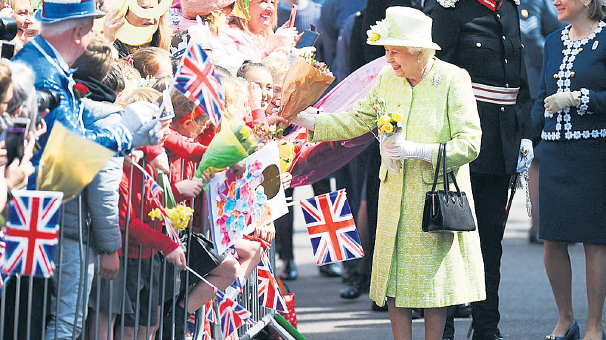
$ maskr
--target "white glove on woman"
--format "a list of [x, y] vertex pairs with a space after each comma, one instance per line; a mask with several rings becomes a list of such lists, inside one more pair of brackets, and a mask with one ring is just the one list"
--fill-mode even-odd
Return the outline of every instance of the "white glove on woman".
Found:
[[544, 106], [546, 110], [551, 113], [554, 113], [563, 109], [571, 106], [578, 107], [580, 104], [580, 99], [581, 95], [580, 91], [575, 91], [571, 92], [562, 92], [556, 93], [544, 99]]
[[316, 115], [308, 113], [309, 112], [301, 111], [297, 116], [290, 119], [290, 120], [293, 124], [301, 126], [306, 128], [309, 130], [313, 131], [315, 126], [316, 119]]
[[403, 134], [392, 138], [386, 138], [383, 142], [385, 151], [390, 158], [395, 160], [406, 159], [420, 159], [431, 162], [431, 149], [429, 144], [418, 143], [406, 140]]

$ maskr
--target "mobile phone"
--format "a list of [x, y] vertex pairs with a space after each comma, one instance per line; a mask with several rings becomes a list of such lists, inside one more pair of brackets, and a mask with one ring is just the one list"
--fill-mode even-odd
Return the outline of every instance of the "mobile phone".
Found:
[[29, 130], [29, 126], [31, 121], [30, 118], [20, 117], [15, 117], [17, 118], [13, 118], [13, 128], [23, 128], [26, 132]]
[[300, 39], [296, 46], [296, 48], [300, 48], [314, 46], [319, 36], [319, 32], [312, 28], [308, 29], [306, 29]]
[[14, 55], [15, 50], [15, 46], [13, 43], [7, 42], [2, 42], [2, 44], [0, 52], [0, 57], [11, 60]]
[[296, 14], [297, 10], [297, 5], [293, 4], [291, 8], [290, 16], [287, 22], [286, 28], [287, 27], [295, 27]]
[[8, 128], [6, 131], [6, 141], [7, 159], [7, 163], [11, 164], [14, 159], [17, 158], [20, 160], [23, 158], [24, 151], [25, 137], [25, 129], [21, 128]]

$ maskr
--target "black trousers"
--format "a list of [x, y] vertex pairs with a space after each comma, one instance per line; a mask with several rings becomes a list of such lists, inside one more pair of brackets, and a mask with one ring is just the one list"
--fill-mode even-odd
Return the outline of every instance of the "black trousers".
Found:
[[[484, 264], [486, 291], [486, 300], [472, 303], [472, 326], [474, 330], [474, 340], [497, 333], [500, 318], [498, 293], [500, 280], [500, 268], [502, 253], [502, 243], [504, 228], [505, 210], [508, 198], [508, 192], [511, 175], [493, 175], [481, 174], [472, 172], [470, 176], [476, 216]], [[454, 338], [454, 308], [449, 307], [444, 333], [444, 337]]]

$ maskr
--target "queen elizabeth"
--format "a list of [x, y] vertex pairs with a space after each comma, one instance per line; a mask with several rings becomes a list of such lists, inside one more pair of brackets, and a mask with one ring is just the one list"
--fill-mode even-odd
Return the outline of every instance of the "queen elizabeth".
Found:
[[470, 193], [468, 163], [476, 158], [480, 149], [481, 129], [470, 77], [465, 70], [435, 58], [434, 51], [441, 48], [431, 40], [431, 19], [418, 10], [402, 7], [389, 7], [386, 12], [386, 18], [370, 28], [367, 44], [384, 45], [389, 66], [382, 69], [370, 93], [348, 112], [336, 113], [315, 112], [309, 109], [293, 118], [293, 123], [307, 127], [310, 141], [335, 141], [351, 139], [376, 128], [380, 136], [382, 163], [379, 175], [381, 182], [379, 197], [378, 223], [371, 281], [370, 298], [380, 305], [387, 303], [394, 339], [412, 339], [411, 309], [425, 308], [425, 339], [441, 339], [446, 316], [446, 306], [468, 303], [485, 299], [483, 264], [477, 231], [456, 233], [423, 233], [421, 226], [425, 194], [431, 187], [440, 143], [446, 144], [448, 170], [455, 170], [460, 187]]

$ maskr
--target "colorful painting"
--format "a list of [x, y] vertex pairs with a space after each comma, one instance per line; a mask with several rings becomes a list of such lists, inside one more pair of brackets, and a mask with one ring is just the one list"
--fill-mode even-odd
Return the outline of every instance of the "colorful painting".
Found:
[[259, 226], [273, 221], [288, 212], [285, 197], [280, 178], [279, 157], [279, 150], [277, 142], [272, 142], [245, 159], [245, 171], [242, 177], [237, 178], [234, 172], [228, 170], [216, 175], [209, 183], [209, 210], [211, 214], [212, 235], [215, 248], [219, 255], [242, 238], [244, 234], [251, 233]]

